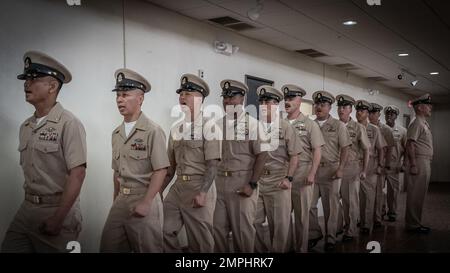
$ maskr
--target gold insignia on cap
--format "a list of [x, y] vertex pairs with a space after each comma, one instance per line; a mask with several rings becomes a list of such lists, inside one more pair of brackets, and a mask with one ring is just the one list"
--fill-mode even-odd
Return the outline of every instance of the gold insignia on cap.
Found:
[[343, 102], [344, 100], [345, 99], [341, 96], [339, 99], [340, 102]]
[[358, 106], [362, 106], [364, 104], [360, 101], [358, 104]]
[[287, 87], [285, 87], [283, 91], [284, 91], [285, 94], [289, 92], [289, 88]]
[[322, 93], [319, 92], [319, 94], [318, 92], [316, 96], [319, 100], [322, 96]]
[[27, 57], [24, 62], [24, 65], [25, 69], [28, 69], [31, 64], [31, 59], [28, 57]]
[[229, 89], [230, 87], [230, 81], [229, 83], [228, 81], [224, 83], [224, 87], [225, 89]]
[[181, 82], [182, 84], [186, 84], [188, 81], [187, 77], [183, 77]]
[[124, 78], [124, 74], [123, 73], [119, 73], [117, 76], [117, 82], [122, 82]]

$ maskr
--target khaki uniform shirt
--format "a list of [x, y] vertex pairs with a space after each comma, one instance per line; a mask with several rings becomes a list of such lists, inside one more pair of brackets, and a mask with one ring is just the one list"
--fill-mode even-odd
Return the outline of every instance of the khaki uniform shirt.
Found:
[[123, 123], [112, 132], [112, 169], [119, 173], [118, 179], [121, 185], [126, 187], [141, 186], [142, 184], [147, 186], [150, 182], [151, 175], [156, 170], [168, 167], [170, 164], [167, 156], [166, 145], [166, 137], [161, 127], [149, 119], [142, 112], [136, 123], [128, 137], [125, 134], [125, 127]]
[[[271, 138], [271, 142], [273, 143], [275, 149], [268, 152], [268, 157], [265, 163], [265, 169], [274, 171], [281, 170], [285, 170], [288, 166], [290, 157], [300, 154], [302, 150], [302, 145], [300, 141], [298, 141], [297, 135], [294, 129], [289, 122], [283, 119], [278, 119], [279, 123], [279, 128], [271, 128], [271, 130], [265, 133], [270, 134]], [[274, 123], [270, 123], [271, 127], [275, 125]], [[277, 143], [276, 138], [279, 138]]]
[[432, 135], [429, 124], [424, 118], [420, 117], [416, 117], [414, 121], [409, 125], [407, 132], [407, 139], [415, 142], [415, 154], [429, 157], [433, 157], [433, 146]]
[[219, 126], [222, 128], [223, 136], [222, 162], [219, 165], [219, 171], [223, 172], [226, 171], [253, 171], [256, 158], [256, 156], [266, 150], [262, 145], [261, 132], [261, 123], [250, 115], [243, 113], [236, 119], [236, 121], [228, 119], [225, 115], [219, 122]]
[[393, 128], [389, 127], [390, 128], [391, 128], [394, 140], [394, 146], [392, 150], [391, 157], [391, 163], [392, 167], [396, 168], [400, 168], [402, 166], [403, 162], [403, 158], [405, 153], [406, 143], [407, 137], [406, 139], [407, 132], [406, 128], [403, 127], [399, 125], [395, 124]]
[[370, 150], [370, 141], [368, 138], [366, 130], [364, 126], [350, 118], [349, 123], [345, 124], [352, 142], [352, 146], [350, 148], [348, 155], [348, 161], [363, 160], [364, 156], [364, 150]]
[[176, 167], [176, 173], [178, 176], [183, 175], [205, 175], [208, 160], [221, 160], [221, 130], [212, 130], [213, 121], [204, 118], [200, 115], [193, 123], [189, 124], [183, 121], [176, 124], [171, 130], [168, 147], [168, 154], [171, 165]]
[[370, 147], [370, 153], [369, 153], [371, 157], [378, 158], [379, 154], [378, 153], [378, 149], [381, 149], [387, 146], [387, 145], [384, 139], [381, 134], [380, 129], [376, 126], [370, 123], [369, 122], [366, 128], [367, 135], [369, 139], [371, 144]]
[[69, 171], [74, 168], [81, 165], [86, 164], [87, 155], [86, 146], [86, 137], [85, 130], [81, 122], [70, 112], [64, 109], [60, 103], [56, 103], [44, 120], [37, 124], [35, 116], [28, 118], [20, 127], [19, 147], [20, 155], [20, 165], [22, 166], [25, 178], [24, 188], [27, 193], [39, 195], [51, 195], [63, 192]]
[[312, 163], [313, 159], [313, 149], [319, 148], [325, 145], [325, 141], [322, 135], [322, 133], [317, 123], [312, 120], [301, 113], [297, 119], [293, 120], [291, 124], [297, 133], [298, 139], [301, 145], [301, 152], [299, 156], [299, 162], [305, 162]]
[[325, 145], [323, 146], [322, 151], [321, 163], [338, 163], [340, 160], [340, 149], [344, 147], [348, 146], [352, 144], [348, 131], [345, 126], [341, 121], [334, 118], [330, 116], [320, 128], [325, 141]]

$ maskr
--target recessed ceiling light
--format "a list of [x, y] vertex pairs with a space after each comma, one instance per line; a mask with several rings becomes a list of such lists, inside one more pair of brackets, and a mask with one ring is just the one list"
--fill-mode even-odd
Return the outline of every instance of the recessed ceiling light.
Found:
[[398, 56], [401, 57], [405, 57], [410, 55], [407, 53], [399, 53]]
[[438, 72], [430, 72], [430, 75], [438, 75], [440, 73]]
[[347, 20], [349, 21], [345, 21], [344, 20], [343, 25], [348, 26], [352, 26], [357, 24], [357, 22], [352, 20]]

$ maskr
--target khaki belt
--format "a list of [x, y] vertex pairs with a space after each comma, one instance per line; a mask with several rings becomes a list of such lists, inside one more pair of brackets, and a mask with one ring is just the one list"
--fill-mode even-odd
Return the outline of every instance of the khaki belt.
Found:
[[265, 175], [278, 174], [282, 174], [287, 172], [284, 170], [272, 170], [264, 169], [262, 174]]
[[185, 182], [188, 181], [195, 180], [203, 178], [203, 175], [177, 175], [177, 180], [180, 180]]
[[60, 203], [62, 194], [61, 193], [53, 195], [37, 195], [25, 193], [25, 200], [35, 204], [58, 204]]
[[340, 163], [338, 162], [320, 162], [319, 166], [322, 167], [336, 164]]
[[121, 186], [119, 192], [124, 195], [134, 195], [146, 193], [148, 189], [147, 187], [141, 187], [137, 188], [125, 187]]

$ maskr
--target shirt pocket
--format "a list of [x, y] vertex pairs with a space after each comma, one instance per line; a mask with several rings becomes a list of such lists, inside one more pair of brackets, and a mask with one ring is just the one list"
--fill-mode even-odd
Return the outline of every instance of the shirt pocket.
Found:
[[147, 151], [133, 150], [131, 151], [130, 151], [128, 155], [129, 156], [128, 165], [127, 163], [130, 172], [135, 175], [142, 175], [151, 172], [151, 166], [149, 158]]
[[59, 144], [57, 143], [45, 143], [39, 142], [35, 144], [35, 149], [45, 154], [48, 154], [56, 152], [59, 150]]

